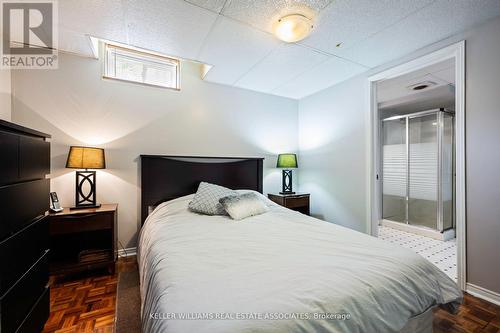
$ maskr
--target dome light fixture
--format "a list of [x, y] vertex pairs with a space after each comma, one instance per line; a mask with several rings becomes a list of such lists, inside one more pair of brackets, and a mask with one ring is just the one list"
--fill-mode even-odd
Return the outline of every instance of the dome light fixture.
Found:
[[301, 40], [305, 38], [309, 35], [313, 28], [313, 24], [312, 20], [305, 16], [301, 14], [290, 14], [279, 19], [274, 26], [274, 33], [276, 37], [285, 42], [290, 43], [296, 42]]

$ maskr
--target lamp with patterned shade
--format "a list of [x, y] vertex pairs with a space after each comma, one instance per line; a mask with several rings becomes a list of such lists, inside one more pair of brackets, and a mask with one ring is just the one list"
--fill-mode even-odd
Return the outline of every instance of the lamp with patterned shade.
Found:
[[105, 169], [105, 158], [104, 149], [100, 148], [75, 146], [71, 146], [69, 152], [66, 164], [66, 168], [70, 168], [85, 169], [85, 171], [76, 171], [75, 205], [72, 209], [87, 208], [97, 208], [102, 205], [96, 203], [96, 171], [90, 171], [87, 169]]
[[279, 194], [295, 194], [292, 189], [292, 168], [298, 168], [297, 158], [296, 154], [287, 153], [285, 154], [279, 154], [277, 161], [277, 168], [283, 168], [282, 173], [282, 192]]

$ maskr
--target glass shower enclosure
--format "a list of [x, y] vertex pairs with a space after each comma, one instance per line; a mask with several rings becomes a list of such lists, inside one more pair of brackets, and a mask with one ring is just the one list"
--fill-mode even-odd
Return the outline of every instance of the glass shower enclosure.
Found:
[[429, 228], [442, 232], [454, 226], [454, 113], [444, 109], [436, 109], [383, 119], [381, 127], [382, 171], [382, 219]]

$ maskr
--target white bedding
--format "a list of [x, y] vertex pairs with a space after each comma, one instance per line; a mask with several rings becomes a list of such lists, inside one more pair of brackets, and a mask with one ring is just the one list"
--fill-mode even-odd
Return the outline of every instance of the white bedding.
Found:
[[[428, 261], [411, 251], [370, 236], [285, 209], [266, 199], [270, 212], [235, 222], [226, 216], [203, 216], [188, 211], [187, 206], [192, 196], [187, 196], [160, 205], [148, 218], [141, 232], [138, 255], [141, 288], [143, 332], [195, 333], [271, 332], [399, 332], [411, 318], [438, 304], [447, 304], [453, 308], [461, 302], [462, 294], [455, 283]], [[318, 314], [347, 314], [351, 319], [339, 320], [313, 320], [313, 315]], [[191, 319], [178, 319], [189, 315]], [[217, 315], [226, 318], [216, 320]]]

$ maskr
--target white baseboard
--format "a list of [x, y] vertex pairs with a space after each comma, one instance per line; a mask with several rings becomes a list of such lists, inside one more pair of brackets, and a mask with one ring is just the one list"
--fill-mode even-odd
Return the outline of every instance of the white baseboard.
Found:
[[467, 283], [466, 288], [466, 292], [472, 295], [497, 305], [500, 305], [500, 294], [489, 290], [479, 286], [469, 283]]
[[125, 257], [134, 256], [137, 254], [137, 250], [136, 247], [130, 247], [132, 248], [120, 249], [118, 251], [118, 257]]

